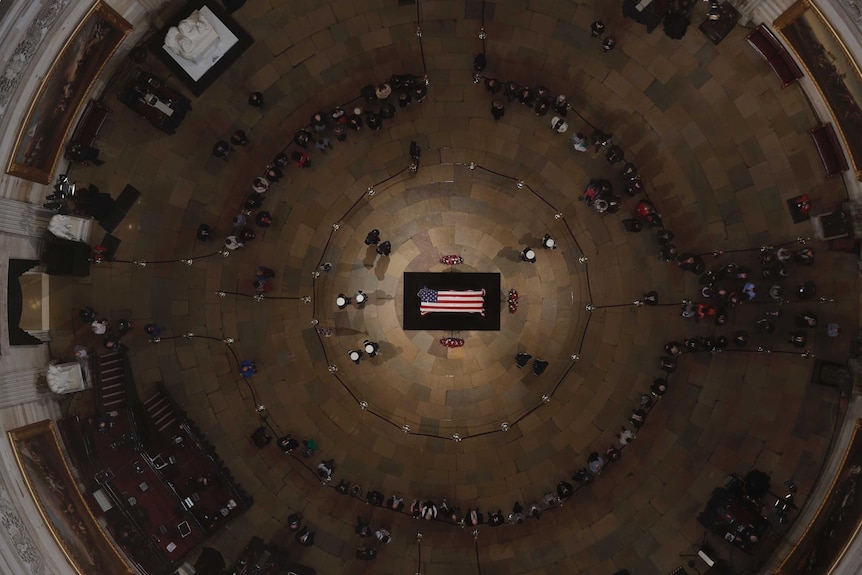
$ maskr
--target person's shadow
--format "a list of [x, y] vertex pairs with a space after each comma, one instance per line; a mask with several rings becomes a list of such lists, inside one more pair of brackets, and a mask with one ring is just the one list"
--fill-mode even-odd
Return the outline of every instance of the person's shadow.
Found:
[[374, 266], [374, 263], [377, 257], [376, 246], [373, 245], [369, 245], [366, 250], [366, 254], [362, 262], [366, 268], [370, 268]]
[[504, 258], [512, 262], [520, 262], [522, 259], [522, 254], [521, 250], [505, 247], [501, 248], [497, 255], [498, 258]]
[[386, 272], [388, 269], [390, 262], [390, 257], [386, 256], [382, 256], [378, 261], [375, 267], [375, 274], [378, 280], [382, 281], [385, 277]]
[[529, 246], [534, 249], [537, 247], [541, 247], [543, 243], [543, 239], [535, 236], [530, 233], [528, 233], [519, 238], [520, 244], [524, 246]]
[[397, 346], [385, 341], [378, 341], [379, 348], [379, 354], [374, 358], [370, 358], [374, 363], [383, 362], [390, 358], [399, 357], [404, 348]]

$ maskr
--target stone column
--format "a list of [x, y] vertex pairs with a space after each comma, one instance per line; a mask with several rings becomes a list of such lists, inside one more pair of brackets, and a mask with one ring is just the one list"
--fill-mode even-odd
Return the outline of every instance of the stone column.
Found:
[[39, 367], [10, 372], [0, 375], [3, 383], [0, 387], [0, 408], [23, 404], [42, 399], [50, 394], [45, 383], [45, 368]]
[[164, 26], [169, 18], [176, 12], [176, 8], [171, 6], [171, 0], [134, 0], [146, 13], [147, 18], [153, 25], [153, 27], [158, 28]]
[[0, 198], [0, 233], [5, 233], [38, 238], [42, 237], [53, 214], [37, 205], [8, 199]]
[[762, 3], [765, 0], [729, 0], [729, 3], [733, 5], [740, 13], [740, 24], [746, 25], [752, 21], [752, 14], [758, 4]]
[[752, 24], [757, 25], [763, 23], [771, 25], [773, 21], [791, 5], [796, 0], [727, 0], [734, 5], [741, 14], [740, 23], [744, 25]]

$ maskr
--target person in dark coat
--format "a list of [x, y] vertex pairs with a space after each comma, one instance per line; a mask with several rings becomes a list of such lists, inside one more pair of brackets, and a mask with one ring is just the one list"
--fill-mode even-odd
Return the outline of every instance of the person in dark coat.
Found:
[[204, 223], [205, 224], [200, 224], [196, 232], [196, 238], [200, 241], [207, 241], [211, 240], [211, 236], [212, 230], [209, 225]]
[[495, 121], [496, 120], [500, 120], [505, 114], [505, 105], [501, 99], [496, 99], [492, 101], [491, 109], [491, 113]]
[[383, 119], [390, 119], [394, 117], [396, 113], [396, 109], [392, 103], [386, 102], [381, 107], [379, 111], [379, 116]]
[[322, 133], [326, 128], [327, 123], [326, 121], [326, 117], [323, 112], [317, 112], [311, 116], [310, 120], [310, 124], [313, 130], [317, 133]]
[[642, 229], [642, 225], [640, 221], [636, 219], [632, 218], [623, 219], [621, 223], [626, 231], [632, 233], [639, 233]]
[[219, 140], [213, 147], [212, 152], [213, 156], [228, 162], [229, 153], [233, 150], [227, 142], [223, 140]]
[[377, 245], [380, 241], [380, 231], [375, 228], [370, 231], [366, 236], [364, 243], [367, 245]]
[[254, 192], [249, 195], [244, 203], [245, 209], [250, 210], [258, 209], [262, 204], [264, 199], [264, 195]]
[[298, 512], [294, 512], [288, 516], [288, 526], [290, 530], [295, 532], [299, 530], [301, 527], [302, 514]]
[[87, 323], [91, 323], [97, 318], [98, 314], [94, 308], [90, 306], [85, 306], [79, 310], [79, 316], [81, 320]]
[[238, 128], [231, 136], [231, 143], [234, 145], [244, 146], [250, 142], [244, 130]]
[[262, 108], [264, 107], [264, 95], [260, 92], [253, 92], [248, 99], [248, 104], [253, 107]]
[[376, 250], [379, 255], [384, 256], [389, 256], [391, 253], [391, 243], [388, 241], [384, 241], [378, 245]]
[[536, 376], [541, 375], [545, 370], [549, 364], [549, 362], [542, 360], [536, 359], [533, 364], [533, 371]]
[[306, 527], [303, 527], [295, 534], [295, 540], [302, 545], [308, 547], [313, 546], [314, 542], [315, 532], [311, 531]]
[[493, 94], [499, 93], [502, 89], [502, 85], [497, 79], [493, 78], [485, 78], [484, 84], [487, 91]]
[[372, 130], [376, 131], [381, 129], [383, 124], [382, 119], [380, 115], [372, 111], [367, 111], [365, 117], [365, 122], [368, 127]]
[[294, 143], [300, 147], [305, 148], [311, 139], [312, 135], [306, 128], [302, 128], [295, 134], [294, 139]]
[[267, 228], [271, 225], [272, 221], [272, 217], [269, 211], [264, 210], [257, 213], [255, 219], [256, 224], [261, 227]]
[[804, 348], [807, 343], [807, 333], [803, 330], [797, 330], [790, 333], [789, 342], [796, 348]]
[[418, 80], [414, 86], [412, 92], [412, 97], [417, 103], [421, 103], [427, 95], [427, 86], [423, 80]]

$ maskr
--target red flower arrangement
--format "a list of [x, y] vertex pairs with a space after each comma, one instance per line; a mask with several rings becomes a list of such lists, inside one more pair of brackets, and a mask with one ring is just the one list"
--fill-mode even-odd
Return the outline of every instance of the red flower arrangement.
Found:
[[97, 264], [102, 262], [107, 250], [108, 249], [101, 245], [95, 245], [92, 250], [92, 254], [90, 259], [92, 262]]
[[450, 265], [451, 266], [455, 265], [462, 264], [464, 260], [461, 256], [457, 255], [445, 255], [440, 257], [440, 262], [446, 265]]
[[464, 340], [460, 338], [454, 338], [448, 337], [440, 339], [440, 344], [448, 348], [456, 348], [464, 346]]
[[517, 291], [513, 289], [510, 289], [508, 295], [508, 307], [510, 313], [514, 313], [517, 311], [519, 303], [519, 296]]

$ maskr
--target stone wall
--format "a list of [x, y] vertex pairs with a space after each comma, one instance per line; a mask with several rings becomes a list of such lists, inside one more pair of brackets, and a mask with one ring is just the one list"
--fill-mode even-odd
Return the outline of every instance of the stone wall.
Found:
[[[862, 69], [862, 0], [815, 0], [815, 3], [830, 23], [855, 59], [858, 67]], [[774, 21], [797, 0], [730, 0], [738, 8], [742, 15], [741, 22], [754, 26], [763, 23], [771, 27]], [[828, 107], [810, 78], [806, 76], [798, 82], [805, 92], [818, 118], [824, 123], [833, 121]], [[852, 169], [844, 172], [843, 177], [850, 198], [856, 201], [862, 201], [862, 183], [856, 179]], [[849, 157], [849, 153], [845, 150], [845, 156]]]
[[[74, 29], [94, 4], [94, 0], [3, 0], [5, 13], [0, 23], [0, 154], [3, 163], [0, 178], [0, 198], [40, 205], [51, 188], [7, 175], [5, 171], [20, 125], [50, 66]], [[28, 575], [66, 575], [74, 572], [40, 516], [21, 476], [7, 440], [0, 440], [0, 573]], [[3, 347], [0, 357], [0, 379], [6, 392], [0, 404], [20, 404], [13, 407], [0, 407], [0, 425], [2, 432], [47, 418], [54, 419], [60, 416], [56, 401], [42, 397], [41, 376], [49, 355], [48, 346], [9, 347], [5, 312], [0, 320], [0, 336]], [[91, 96], [98, 96], [104, 88], [106, 80], [158, 18], [167, 2], [163, 0], [106, 0], [109, 4], [135, 27], [95, 84]], [[30, 230], [0, 230], [0, 277], [4, 277], [9, 258], [38, 258], [39, 225]], [[58, 166], [59, 174], [67, 167], [62, 159]], [[5, 308], [4, 294], [0, 293], [0, 307]]]
[[[0, 48], [0, 131], [0, 157], [4, 173], [0, 177], [0, 197], [41, 204], [50, 187], [6, 175], [5, 171], [21, 123], [47, 72], [71, 33], [94, 4], [94, 0], [71, 1], [67, 0], [43, 0], [37, 3], [26, 0], [13, 0], [7, 16], [0, 23], [0, 38], [4, 39]], [[107, 3], [133, 25], [133, 29], [95, 83], [89, 97], [97, 97], [103, 91], [106, 81], [150, 28], [154, 18], [161, 13], [166, 2], [162, 0], [108, 0]], [[67, 165], [61, 158], [57, 169], [60, 174], [66, 169]]]

